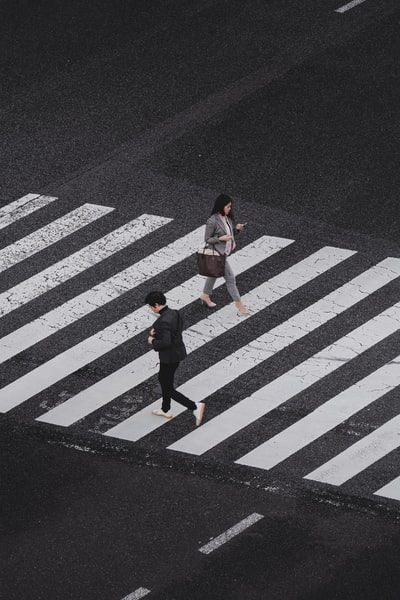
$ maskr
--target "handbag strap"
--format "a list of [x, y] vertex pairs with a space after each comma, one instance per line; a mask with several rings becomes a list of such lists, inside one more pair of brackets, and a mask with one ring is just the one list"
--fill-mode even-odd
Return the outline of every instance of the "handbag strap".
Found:
[[215, 249], [215, 245], [210, 243], [210, 244], [205, 243], [204, 247], [203, 248], [201, 253], [204, 255], [207, 249], [210, 249], [206, 247], [208, 246], [212, 246], [211, 251], [216, 255], [220, 255], [220, 253]]

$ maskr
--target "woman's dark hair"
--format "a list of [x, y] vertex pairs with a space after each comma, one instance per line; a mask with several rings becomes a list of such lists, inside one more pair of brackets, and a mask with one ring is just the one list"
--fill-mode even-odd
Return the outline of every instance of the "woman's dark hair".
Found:
[[[232, 203], [233, 206], [233, 202], [231, 198], [231, 197], [226, 194], [223, 193], [219, 195], [215, 201], [211, 214], [219, 214], [224, 215], [224, 208], [227, 204]], [[232, 208], [228, 216], [233, 220], [234, 220], [233, 212]]]
[[165, 305], [167, 301], [165, 296], [162, 292], [158, 291], [153, 291], [148, 293], [145, 299], [145, 304], [148, 305], [155, 307], [156, 304], [161, 305]]

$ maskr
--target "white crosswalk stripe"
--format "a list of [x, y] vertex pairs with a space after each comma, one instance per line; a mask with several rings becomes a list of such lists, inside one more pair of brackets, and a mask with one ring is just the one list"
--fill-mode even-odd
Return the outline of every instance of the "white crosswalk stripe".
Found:
[[16, 265], [19, 262], [33, 255], [68, 236], [96, 220], [113, 211], [113, 208], [89, 204], [86, 204], [76, 209], [12, 244], [0, 250], [0, 273]]
[[[153, 350], [113, 373], [96, 384], [84, 390], [61, 405], [53, 409], [38, 419], [45, 422], [66, 426], [85, 416], [114, 399], [121, 394], [149, 378], [156, 372], [158, 358]], [[111, 349], [113, 344], [117, 345], [130, 338], [147, 328], [154, 322], [154, 317], [145, 306], [121, 321], [117, 331], [116, 324], [110, 326], [103, 350], [99, 343], [99, 339], [103, 339], [103, 332], [100, 337], [92, 337], [92, 346], [87, 350], [85, 345], [85, 353], [88, 361], [94, 360], [95, 354], [100, 355]], [[274, 240], [266, 236], [236, 253], [230, 262], [236, 273], [241, 273], [263, 260], [272, 253], [276, 252], [282, 245], [287, 245], [288, 240]], [[196, 276], [166, 294], [170, 302], [174, 301], [181, 307], [190, 303], [197, 298], [201, 287], [201, 278]], [[234, 321], [223, 320], [223, 329], [226, 331], [240, 322], [240, 318], [235, 315]], [[61, 361], [57, 361], [55, 368], [60, 372], [65, 372], [65, 353]], [[185, 341], [188, 345], [188, 352], [191, 352], [189, 340], [190, 330], [185, 332]], [[82, 350], [77, 354], [75, 349], [72, 349], [73, 354], [79, 357], [80, 365], [82, 362]], [[208, 328], [207, 339], [214, 334], [213, 329]], [[0, 407], [3, 407], [3, 397], [0, 389]], [[216, 285], [222, 285], [222, 280], [218, 280]], [[196, 324], [196, 331], [200, 324]]]
[[390, 499], [400, 501], [400, 475], [393, 480], [386, 484], [375, 492], [374, 493], [375, 495], [384, 497]]
[[0, 229], [4, 228], [24, 217], [57, 200], [57, 197], [35, 194], [27, 194], [19, 199], [0, 208]]
[[[134, 289], [147, 280], [190, 256], [203, 238], [203, 228], [202, 226], [114, 275], [90, 289], [85, 291], [61, 305], [0, 339], [0, 363], [4, 361], [60, 330], [64, 328], [129, 291]], [[123, 329], [129, 326], [130, 321], [140, 322], [142, 313], [146, 314], [144, 328], [150, 321], [148, 311], [142, 309], [140, 313], [136, 311], [128, 321], [123, 320], [115, 325]]]
[[[255, 310], [261, 310], [325, 272], [350, 256], [352, 252], [327, 247], [316, 253], [279, 275], [243, 296], [243, 300]], [[202, 400], [219, 388], [257, 364], [266, 349], [256, 341], [232, 354], [226, 359], [208, 369], [179, 388], [182, 393], [190, 395], [193, 400], [198, 401]], [[237, 324], [237, 317], [231, 314], [230, 307], [226, 307], [186, 331], [184, 339], [189, 352], [194, 351], [209, 341], [216, 335], [226, 332], [228, 328]], [[156, 408], [161, 402], [157, 401], [149, 407], [138, 412], [127, 420], [108, 431], [107, 435], [135, 441], [167, 422], [163, 420], [151, 418], [150, 408]], [[138, 361], [134, 367], [136, 372], [150, 376], [155, 372], [156, 364], [154, 353], [150, 353]], [[179, 414], [186, 409], [177, 405], [174, 409], [175, 414]]]
[[148, 234], [172, 220], [162, 217], [145, 214], [133, 220], [65, 258], [61, 260], [17, 285], [0, 294], [0, 317], [9, 313], [89, 268], [127, 247], [135, 241]]
[[[150, 410], [160, 406], [160, 398], [106, 418], [123, 394], [135, 397], [137, 388], [158, 372], [158, 354], [144, 346], [144, 353], [120, 367], [117, 349], [152, 326], [156, 317], [143, 305], [107, 326], [99, 323], [97, 310], [114, 301], [122, 303], [124, 295], [165, 272], [172, 283], [166, 294], [170, 307], [183, 309], [198, 300], [204, 279], [196, 274], [183, 282], [175, 265], [189, 266], [185, 262], [203, 242], [204, 224], [118, 271], [118, 253], [143, 239], [144, 246], [158, 228], [173, 233], [174, 221], [167, 217], [142, 214], [72, 253], [24, 279], [0, 294], [0, 317], [6, 317], [8, 329], [0, 340], [0, 362], [9, 382], [0, 389], [0, 412], [6, 413], [27, 403], [30, 418], [53, 426], [86, 428], [89, 420], [100, 422], [103, 435], [115, 439], [159, 445], [159, 428], [174, 423], [164, 431], [169, 438], [167, 450], [176, 456], [178, 452], [193, 456], [225, 451], [224, 443], [240, 433], [240, 447], [229, 450], [229, 462], [264, 473], [291, 463], [288, 459], [318, 445], [323, 436], [335, 436], [335, 428], [393, 392], [400, 386], [400, 357], [391, 359], [393, 342], [400, 331], [400, 303], [384, 301], [381, 309], [375, 308], [375, 299], [385, 299], [386, 289], [392, 293], [400, 278], [400, 258], [387, 258], [370, 267], [372, 259], [355, 256], [357, 251], [328, 246], [308, 252], [301, 248], [301, 258], [267, 280], [267, 260], [286, 248], [286, 259], [299, 252], [293, 239], [264, 235], [234, 253], [229, 260], [237, 276], [253, 268], [258, 282], [241, 296], [252, 312], [247, 318], [238, 316], [233, 304], [218, 307], [198, 322], [187, 322], [183, 337], [192, 362], [199, 356], [204, 369], [185, 381], [178, 389], [196, 401], [204, 400], [257, 373], [251, 390], [236, 393], [234, 405], [217, 408], [201, 427], [187, 432], [184, 419], [176, 418], [187, 409], [173, 402], [173, 420], [155, 419]], [[301, 471], [305, 480], [341, 487], [400, 446], [400, 416], [395, 416], [339, 454], [333, 445], [318, 463], [318, 455], [309, 474], [310, 465]], [[0, 272], [14, 267], [24, 274], [22, 261], [59, 242], [111, 212], [115, 209], [86, 203], [0, 250]], [[319, 382], [323, 395], [298, 419], [294, 416], [281, 427], [274, 421], [274, 435], [252, 440], [246, 428], [290, 400], [291, 407], [303, 402]], [[368, 372], [335, 396], [326, 384], [328, 374], [341, 381], [341, 368], [351, 369], [367, 350], [378, 356], [381, 348], [391, 350], [377, 368], [368, 362]], [[56, 197], [29, 194], [0, 209], [0, 230], [37, 211], [56, 201]], [[46, 293], [77, 276], [77, 295], [47, 311], [27, 322], [20, 308], [28, 303], [36, 308], [46, 306]], [[290, 298], [307, 298], [308, 289], [314, 289], [313, 302], [303, 303], [301, 310], [268, 330], [262, 311], [279, 301], [292, 307]], [[111, 373], [89, 382], [76, 371], [110, 354]], [[303, 355], [288, 368], [281, 365], [273, 380], [266, 373], [269, 360], [283, 350]], [[87, 271], [109, 258], [116, 272], [96, 285], [86, 284]], [[392, 481], [371, 488], [370, 494], [400, 501], [400, 476], [392, 473]], [[70, 377], [76, 394], [61, 402], [51, 398], [53, 386]], [[207, 353], [207, 348], [235, 338], [235, 346], [215, 362]], [[84, 318], [93, 323], [90, 334], [77, 344], [71, 326]], [[352, 274], [341, 278], [341, 284], [324, 295], [319, 292], [319, 281], [329, 282], [349, 266]], [[17, 355], [39, 344], [43, 362], [25, 363]], [[360, 314], [357, 327], [352, 329], [337, 318], [356, 306]], [[64, 331], [67, 337], [61, 352], [54, 348], [52, 335]], [[247, 342], [238, 348], [240, 338], [234, 336], [241, 326], [246, 328]], [[19, 375], [11, 381], [14, 364]], [[225, 284], [221, 277], [214, 288]]]
[[[380, 427], [354, 444], [304, 477], [304, 478], [337, 486], [341, 485], [400, 446], [400, 415], [397, 415]], [[391, 365], [390, 373], [388, 365], [385, 373], [389, 378], [386, 388], [387, 391], [400, 384], [400, 356]], [[381, 373], [378, 382], [372, 378], [367, 384], [367, 393], [371, 391], [371, 386], [378, 385], [382, 391]]]
[[[236, 461], [238, 463], [265, 469], [270, 469], [377, 399], [400, 384], [400, 363], [394, 362], [378, 370], [324, 404], [307, 416]], [[264, 388], [263, 392], [255, 394], [256, 401], [263, 402], [270, 410], [306, 388], [343, 365], [354, 357], [359, 355], [398, 329], [400, 317], [400, 303], [350, 333], [330, 347], [324, 350]]]
[[[345, 359], [350, 360], [355, 357], [362, 342], [366, 346], [373, 340], [380, 340], [380, 327], [387, 325], [385, 337], [398, 328], [399, 307], [397, 312], [386, 314], [376, 321], [372, 320], [371, 327], [360, 328], [360, 335], [352, 351], [347, 341], [353, 339], [351, 334], [329, 349], [320, 353], [299, 367], [277, 379], [204, 425], [201, 429], [194, 431], [174, 444], [169, 448], [195, 454], [201, 454], [279, 405], [304, 388], [321, 378], [331, 370], [340, 366]], [[252, 368], [328, 321], [366, 297], [366, 295], [388, 283], [392, 278], [400, 275], [400, 260], [396, 264], [398, 270], [393, 269], [392, 259], [388, 259], [390, 263], [384, 263], [364, 273], [254, 341], [182, 386], [182, 392], [201, 388], [204, 398], [213, 392], [213, 387], [217, 372], [223, 373], [217, 379], [227, 383], [236, 377], [237, 369], [236, 364], [240, 364], [240, 373]]]

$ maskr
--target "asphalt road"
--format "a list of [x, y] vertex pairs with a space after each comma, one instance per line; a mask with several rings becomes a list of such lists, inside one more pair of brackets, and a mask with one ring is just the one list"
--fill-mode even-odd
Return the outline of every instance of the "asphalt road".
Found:
[[[220, 600], [228, 597], [233, 600], [329, 599], [395, 600], [399, 595], [399, 525], [397, 517], [342, 510], [328, 503], [318, 503], [306, 497], [294, 499], [246, 487], [160, 469], [151, 465], [139, 467], [127, 462], [15, 436], [11, 438], [1, 431], [1, 524], [2, 536], [0, 593], [2, 598], [70, 600], [74, 599], [103, 600], [146, 597], [159, 600], [201, 599]], [[237, 525], [255, 513], [260, 519], [240, 532]], [[233, 529], [236, 535], [218, 545], [219, 536]], [[207, 555], [199, 550], [211, 543], [211, 550]]]
[[[116, 210], [1, 274], [0, 294], [144, 212], [174, 219], [171, 223], [2, 318], [2, 338], [202, 224], [216, 195], [223, 189], [234, 196], [239, 217], [249, 223], [239, 245], [251, 244], [265, 234], [296, 242], [238, 277], [239, 288], [245, 293], [326, 246], [358, 252], [340, 265], [218, 337], [212, 347], [199, 348], [182, 367], [178, 381], [183, 382], [296, 314], [387, 257], [400, 257], [398, 184], [400, 11], [397, 0], [368, 0], [342, 14], [335, 12], [341, 2], [262, 2], [167, 0], [161, 2], [79, 1], [0, 2], [0, 197], [2, 206], [29, 192], [56, 195], [60, 200], [2, 230], [1, 249], [87, 202]], [[36, 422], [36, 417], [97, 382], [145, 352], [141, 336], [130, 339], [2, 416], [2, 511], [6, 538], [4, 592], [6, 598], [124, 598], [142, 586], [161, 600], [188, 598], [397, 599], [397, 503], [372, 496], [376, 490], [398, 475], [398, 448], [340, 489], [305, 481], [303, 475], [326, 459], [398, 415], [397, 388], [271, 473], [232, 464], [233, 460], [397, 356], [398, 330], [323, 381], [203, 457], [188, 457], [165, 448], [191, 430], [189, 418], [174, 419], [171, 426], [134, 444], [102, 436], [108, 429], [159, 396], [155, 377], [65, 429]], [[210, 396], [206, 421], [245, 397], [399, 301], [398, 279], [394, 281], [277, 355]], [[3, 387], [141, 306], [150, 282], [145, 281], [89, 315], [0, 365]], [[265, 518], [206, 558], [197, 548], [255, 511]], [[152, 287], [170, 289], [193, 276], [193, 262], [185, 260], [150, 279]], [[191, 303], [181, 310], [187, 325], [193, 328], [208, 315]], [[230, 300], [222, 288], [214, 295], [220, 307]]]
[[[394, 0], [368, 1], [342, 14], [335, 12], [338, 2], [310, 3], [295, 1], [280, 3], [253, 2], [250, 7], [238, 2], [152, 2], [96, 2], [38, 2], [32, 10], [25, 1], [1, 3], [1, 49], [0, 70], [2, 78], [1, 124], [1, 195], [5, 202], [29, 191], [55, 189], [54, 181], [68, 181], [75, 170], [102, 163], [105, 155], [116, 151], [120, 162], [134, 163], [145, 154], [148, 167], [212, 190], [227, 189], [235, 196], [308, 217], [312, 215], [330, 224], [398, 241], [398, 167], [397, 148], [399, 139], [398, 4]], [[113, 181], [114, 195], [124, 186]]]

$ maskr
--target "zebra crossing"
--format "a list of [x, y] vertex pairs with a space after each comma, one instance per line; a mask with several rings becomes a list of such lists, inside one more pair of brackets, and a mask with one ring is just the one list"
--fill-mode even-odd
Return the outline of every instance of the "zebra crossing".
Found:
[[[383, 354], [399, 332], [400, 302], [395, 302], [380, 311], [378, 302], [373, 314], [345, 332], [334, 326], [352, 310], [375, 307], [376, 298], [383, 298], [387, 289], [399, 291], [400, 258], [387, 257], [361, 269], [332, 291], [313, 301], [273, 327], [259, 320], [257, 333], [242, 345], [235, 337], [237, 331], [253, 322], [276, 305], [282, 306], [295, 294], [299, 294], [345, 268], [358, 253], [354, 250], [324, 245], [271, 277], [266, 276], [269, 260], [296, 245], [296, 240], [262, 234], [241, 247], [230, 259], [236, 275], [255, 273], [254, 285], [242, 293], [243, 299], [253, 312], [247, 317], [239, 317], [231, 304], [219, 307], [187, 325], [183, 334], [190, 361], [222, 340], [228, 340], [228, 353], [216, 360], [212, 357], [201, 371], [185, 380], [179, 389], [195, 401], [207, 401], [255, 372], [255, 388], [247, 395], [240, 394], [227, 406], [207, 412], [204, 424], [199, 428], [183, 432], [176, 429], [176, 438], [164, 445], [168, 452], [200, 457], [219, 450], [236, 436], [247, 441], [238, 446], [231, 463], [266, 472], [282, 466], [293, 456], [298, 456], [346, 421], [400, 389], [400, 359], [394, 354], [384, 365], [370, 366], [367, 375], [361, 372], [357, 380], [330, 397], [325, 381], [340, 376], [341, 369], [354, 367], [357, 378], [357, 359], [382, 348]], [[0, 293], [0, 318], [16, 317], [12, 330], [0, 337], [0, 366], [4, 373], [0, 396], [0, 412], [5, 414], [24, 406], [32, 406], [34, 421], [57, 427], [84, 426], [87, 419], [99, 419], [125, 394], [135, 397], [136, 390], [154, 378], [158, 369], [157, 354], [147, 348], [132, 360], [87, 383], [67, 398], [56, 397], [50, 405], [31, 403], [61, 383], [70, 380], [83, 368], [109, 356], [125, 344], [142, 337], [154, 321], [154, 315], [143, 305], [57, 352], [53, 344], [53, 335], [67, 333], [71, 327], [96, 316], [97, 312], [163, 274], [173, 272], [170, 289], [165, 290], [170, 307], [186, 310], [198, 300], [203, 278], [193, 273], [184, 281], [175, 268], [193, 260], [193, 254], [202, 243], [204, 226], [197, 227], [119, 270], [94, 285], [85, 285], [85, 275], [92, 267], [110, 259], [118, 265], [118, 253], [131, 248], [159, 232], [174, 232], [174, 219], [145, 213], [123, 224], [61, 259], [32, 274]], [[384, 459], [400, 446], [400, 416], [395, 416], [340, 452], [332, 448], [330, 457], [309, 472], [300, 474], [303, 479], [338, 487], [358, 476], [376, 462]], [[55, 245], [66, 244], [69, 235], [86, 230], [115, 211], [113, 207], [84, 204], [0, 249], [0, 272], [20, 269], [24, 277], [24, 261]], [[161, 399], [153, 396], [146, 404], [137, 407], [98, 434], [134, 443], [141, 441], [159, 444], [161, 428], [172, 432], [185, 408], [174, 404], [172, 421], [154, 418], [150, 410], [159, 405]], [[277, 409], [294, 403], [318, 383], [323, 391], [317, 406], [271, 435], [266, 431], [263, 441], [251, 437], [252, 426]], [[35, 223], [40, 222], [41, 210], [58, 201], [55, 197], [29, 194], [0, 209], [0, 230], [35, 213]], [[46, 306], [47, 294], [77, 277], [81, 277], [79, 293], [29, 321], [21, 309], [34, 305]], [[268, 370], [271, 360], [284, 351], [295, 353], [311, 339], [311, 333], [319, 339], [318, 349], [311, 345], [306, 357], [270, 380]], [[395, 471], [386, 483], [365, 493], [400, 501], [400, 475]], [[36, 365], [22, 364], [16, 378], [9, 380], [13, 365], [25, 350], [35, 353], [38, 344], [46, 357]], [[221, 279], [216, 282], [216, 289], [225, 282]]]

